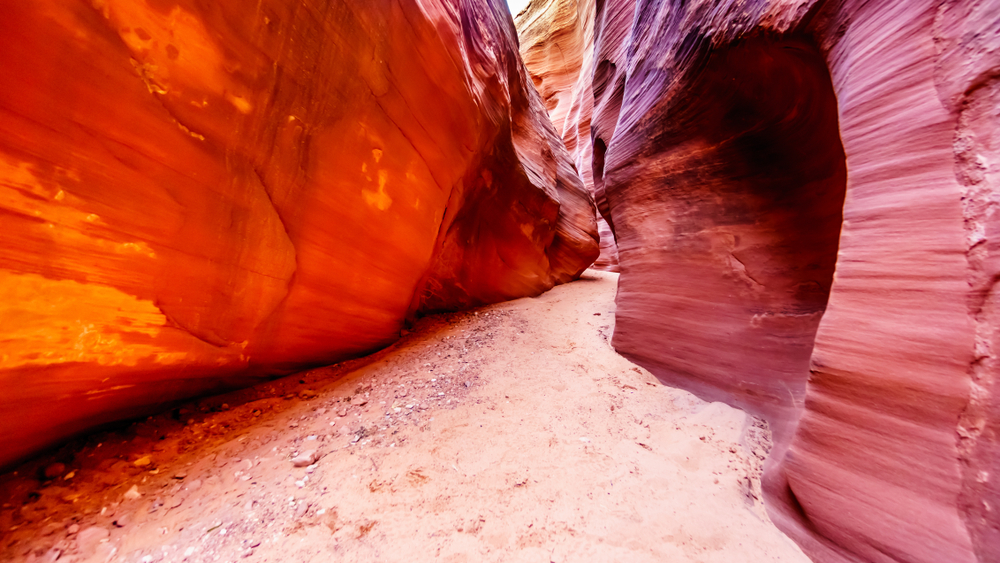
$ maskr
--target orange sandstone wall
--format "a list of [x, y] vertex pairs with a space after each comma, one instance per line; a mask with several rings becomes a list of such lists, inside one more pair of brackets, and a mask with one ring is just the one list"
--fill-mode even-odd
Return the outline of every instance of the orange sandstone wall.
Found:
[[407, 316], [536, 294], [575, 277], [599, 255], [594, 207], [523, 68], [511, 19], [503, 3], [481, 0], [232, 1], [164, 0], [1, 1], [0, 10], [0, 301], [0, 466], [91, 425], [148, 411], [166, 402], [242, 382], [248, 377], [365, 354], [395, 341]]

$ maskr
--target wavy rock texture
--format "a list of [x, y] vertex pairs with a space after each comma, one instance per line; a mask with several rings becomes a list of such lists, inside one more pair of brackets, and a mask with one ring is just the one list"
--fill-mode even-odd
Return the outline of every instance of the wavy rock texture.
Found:
[[241, 382], [243, 377], [364, 354], [396, 340], [406, 316], [536, 294], [575, 277], [599, 255], [594, 208], [519, 61], [515, 31], [504, 5], [483, 0], [317, 1], [264, 0], [249, 7], [237, 1], [118, 0], [18, 2], [4, 0], [0, 28], [0, 214], [3, 218], [0, 279], [0, 465], [88, 426], [141, 413], [175, 399]]
[[[586, 12], [573, 2], [553, 0], [533, 7], [548, 18], [554, 44], [569, 45], [568, 36], [583, 37], [577, 82], [525, 55], [531, 73], [543, 77], [542, 94], [549, 100], [572, 100], [561, 131], [576, 158], [592, 150], [593, 180], [598, 207], [616, 234], [622, 269], [614, 346], [667, 381], [768, 418], [776, 438], [765, 482], [772, 519], [818, 561], [986, 562], [1000, 560], [1000, 398], [996, 387], [1000, 325], [995, 287], [1000, 271], [997, 208], [1000, 197], [1000, 37], [1000, 4], [992, 1], [596, 0], [591, 21], [581, 21], [571, 34], [565, 21]], [[541, 23], [533, 22], [532, 45], [547, 45]]]
[[[534, 84], [543, 98], [550, 117], [572, 157], [584, 183], [592, 193], [604, 189], [601, 185], [595, 184], [592, 165], [591, 120], [596, 103], [599, 107], [605, 100], [598, 100], [593, 92], [594, 56], [594, 0], [548, 0], [533, 2], [517, 15], [516, 22], [520, 43], [520, 52]], [[602, 253], [594, 264], [596, 269], [619, 272], [617, 243], [604, 211], [598, 220]]]

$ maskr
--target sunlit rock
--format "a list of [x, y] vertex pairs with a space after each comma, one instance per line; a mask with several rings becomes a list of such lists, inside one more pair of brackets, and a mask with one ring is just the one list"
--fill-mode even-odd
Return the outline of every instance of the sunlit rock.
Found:
[[88, 2], [7, 3], [0, 24], [0, 114], [0, 216], [4, 217], [0, 266], [0, 465], [94, 424], [147, 412], [172, 400], [247, 381], [248, 377], [365, 354], [396, 340], [406, 317], [539, 293], [576, 276], [599, 255], [594, 207], [521, 64], [511, 17], [498, 2], [417, 0], [399, 2], [266, 0], [249, 6], [241, 2], [98, 0]]

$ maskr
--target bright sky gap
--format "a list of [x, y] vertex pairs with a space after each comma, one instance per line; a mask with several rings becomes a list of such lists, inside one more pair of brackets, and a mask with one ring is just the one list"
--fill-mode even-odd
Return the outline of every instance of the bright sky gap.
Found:
[[511, 13], [515, 15], [521, 11], [531, 0], [506, 0]]

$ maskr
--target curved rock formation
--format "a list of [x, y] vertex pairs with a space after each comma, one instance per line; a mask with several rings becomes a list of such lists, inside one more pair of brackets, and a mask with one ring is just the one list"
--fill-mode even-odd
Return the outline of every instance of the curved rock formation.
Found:
[[989, 0], [904, 1], [760, 0], [740, 1], [596, 0], [591, 41], [580, 58], [594, 61], [568, 93], [545, 93], [552, 99], [579, 99], [580, 112], [569, 111], [563, 131], [589, 130], [597, 205], [616, 234], [622, 269], [614, 346], [667, 381], [768, 418], [776, 438], [765, 483], [772, 518], [817, 561], [983, 562], [1000, 560], [999, 398], [996, 390], [998, 315], [993, 293], [998, 271], [995, 209], [1000, 197], [997, 116], [1000, 112], [1000, 6]]
[[396, 340], [406, 316], [540, 293], [579, 274], [599, 255], [593, 205], [522, 67], [512, 20], [502, 5], [481, 0], [321, 1], [199, 2], [192, 0], [5, 1], [0, 44], [0, 215], [4, 216], [0, 268], [0, 465], [91, 425], [144, 412], [171, 400], [240, 382], [240, 378], [360, 355]]
[[[595, 185], [592, 166], [591, 117], [594, 113], [596, 102], [599, 108], [605, 101], [594, 96], [592, 83], [594, 52], [594, 0], [547, 0], [531, 2], [516, 18], [520, 43], [520, 50], [533, 82], [543, 98], [551, 120], [573, 158], [582, 179], [591, 192], [603, 189], [600, 184]], [[594, 264], [594, 268], [618, 272], [618, 249], [606, 216], [597, 218], [601, 240], [601, 255]]]

